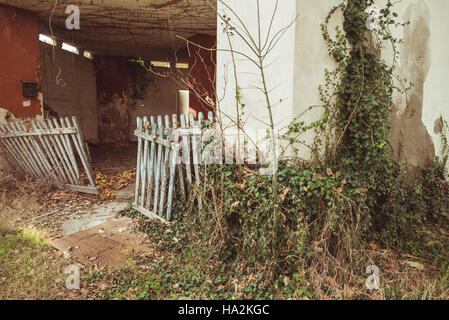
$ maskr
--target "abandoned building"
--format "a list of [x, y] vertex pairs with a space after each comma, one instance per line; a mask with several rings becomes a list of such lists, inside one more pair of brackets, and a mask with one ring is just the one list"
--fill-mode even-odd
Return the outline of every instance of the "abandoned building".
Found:
[[[181, 74], [189, 73], [196, 86], [213, 86], [202, 79], [203, 67], [214, 63], [214, 57], [189, 46], [181, 37], [208, 47], [215, 47], [216, 21], [214, 12], [200, 1], [151, 1], [147, 4], [136, 1], [101, 1], [76, 1], [80, 12], [80, 29], [67, 30], [66, 25], [68, 1], [1, 1], [0, 8], [1, 33], [0, 42], [2, 63], [1, 68], [0, 118], [2, 123], [13, 119], [77, 116], [83, 128], [84, 139], [93, 144], [106, 144], [123, 145], [135, 139], [136, 117], [145, 115], [150, 116], [181, 113], [186, 106], [196, 111], [208, 111], [195, 96], [186, 97], [187, 84], [178, 83], [163, 75], [171, 71]], [[140, 58], [152, 64], [155, 73], [147, 72], [134, 62]], [[203, 55], [200, 66], [197, 55]]]
[[[226, 123], [235, 118], [236, 91], [240, 91], [238, 104], [245, 105], [246, 126], [263, 128], [267, 116], [262, 111], [265, 100], [258, 90], [257, 68], [241, 56], [252, 54], [243, 41], [224, 32], [222, 16], [234, 12], [247, 25], [249, 34], [262, 30], [283, 31], [271, 51], [266, 73], [272, 101], [277, 105], [273, 120], [280, 125], [286, 124], [309, 107], [321, 103], [317, 87], [324, 82], [324, 70], [334, 66], [322, 37], [320, 25], [334, 5], [333, 0], [274, 0], [260, 2], [261, 24], [257, 25], [255, 1], [230, 0], [214, 2], [198, 0], [153, 1], [121, 0], [100, 1], [82, 0], [74, 1], [0, 0], [0, 125], [24, 118], [40, 120], [75, 116], [79, 122], [79, 130], [72, 129], [72, 119], [62, 125], [66, 133], [82, 135], [79, 145], [87, 169], [96, 156], [95, 148], [108, 145], [116, 146], [114, 154], [120, 156], [123, 150], [132, 150], [129, 167], [135, 166], [137, 118], [171, 115], [206, 114], [212, 111]], [[399, 95], [393, 105], [391, 141], [410, 164], [419, 165], [434, 157], [439, 150], [442, 119], [449, 119], [446, 77], [449, 70], [449, 62], [446, 56], [449, 3], [445, 0], [411, 0], [397, 3], [400, 18], [411, 23], [395, 31], [404, 41], [400, 47], [400, 76], [414, 84], [406, 99]], [[305, 121], [311, 121], [321, 116], [319, 111], [305, 115]], [[3, 153], [0, 160], [0, 167], [5, 173], [9, 166]], [[341, 24], [342, 17], [337, 14], [330, 22], [331, 27]], [[69, 18], [78, 12], [72, 6], [79, 9], [79, 27]], [[394, 54], [387, 49], [383, 52], [387, 60]], [[53, 128], [39, 128], [35, 129], [54, 133]], [[73, 172], [72, 180], [79, 180], [79, 172]], [[381, 8], [387, 1], [380, 0], [375, 2]], [[83, 152], [84, 140], [90, 145]], [[239, 56], [233, 56], [230, 51], [239, 52]], [[308, 135], [305, 140], [310, 141], [314, 136]], [[272, 12], [277, 3], [276, 16]]]

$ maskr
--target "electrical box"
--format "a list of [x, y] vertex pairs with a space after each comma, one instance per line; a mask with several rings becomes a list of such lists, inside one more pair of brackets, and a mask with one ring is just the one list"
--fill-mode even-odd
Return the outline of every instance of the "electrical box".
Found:
[[22, 81], [22, 83], [23, 97], [28, 98], [37, 98], [38, 96], [38, 83], [36, 82], [26, 81]]

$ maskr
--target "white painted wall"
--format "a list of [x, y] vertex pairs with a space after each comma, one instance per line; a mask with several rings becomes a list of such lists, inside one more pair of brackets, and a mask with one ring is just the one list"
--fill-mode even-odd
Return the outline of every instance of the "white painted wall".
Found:
[[[171, 115], [179, 113], [177, 109], [177, 99], [178, 89], [186, 89], [181, 87], [173, 80], [169, 78], [160, 77], [147, 72], [147, 76], [154, 79], [154, 83], [151, 83], [147, 86], [145, 99], [141, 100], [137, 100], [135, 105], [133, 108], [129, 107], [129, 136], [131, 141], [136, 141], [137, 139], [134, 134], [137, 126], [136, 118], [146, 116], [148, 117], [162, 115], [170, 115], [170, 122], [171, 120]], [[128, 86], [128, 93], [132, 89]]]
[[[296, 24], [283, 38], [269, 60], [272, 64], [268, 67], [267, 76], [270, 87], [278, 86], [271, 94], [273, 102], [283, 101], [275, 109], [276, 122], [287, 123], [296, 116], [301, 114], [310, 106], [320, 104], [318, 86], [324, 83], [324, 70], [334, 68], [335, 64], [329, 56], [320, 28], [330, 10], [341, 1], [331, 0], [281, 0], [279, 4], [278, 12], [273, 29], [278, 29], [286, 24], [298, 14]], [[424, 81], [422, 111], [409, 120], [393, 121], [395, 135], [406, 131], [406, 158], [413, 164], [422, 164], [424, 154], [431, 154], [434, 147], [437, 155], [440, 147], [440, 134], [434, 131], [435, 122], [440, 116], [449, 121], [447, 78], [449, 71], [449, 60], [447, 56], [449, 45], [447, 40], [449, 0], [409, 0], [396, 3], [395, 10], [403, 20], [411, 19], [415, 26], [409, 30], [407, 43], [399, 48], [404, 52], [408, 50], [407, 61], [401, 61], [398, 69], [402, 76], [409, 79], [420, 78], [416, 73], [423, 63], [428, 63], [427, 58], [420, 56], [422, 50], [412, 48], [425, 36], [413, 34], [420, 17], [428, 15], [430, 19], [430, 62], [429, 71]], [[240, 57], [237, 63], [237, 75], [240, 82], [242, 99], [246, 106], [247, 126], [260, 128], [265, 126], [257, 119], [267, 122], [267, 116], [264, 100], [260, 93], [246, 87], [259, 84], [256, 68]], [[228, 52], [219, 51], [217, 55], [217, 95], [223, 112], [235, 118], [235, 85], [231, 57]], [[230, 6], [248, 26], [251, 33], [257, 33], [257, 21], [256, 0], [241, 1], [237, 0], [225, 0], [226, 4]], [[266, 30], [275, 0], [260, 1], [263, 24], [262, 30]], [[219, 18], [217, 34], [219, 49], [230, 49]], [[250, 54], [250, 50], [234, 35], [232, 42], [235, 50]], [[320, 110], [303, 114], [302, 119], [307, 123], [320, 118]], [[395, 99], [399, 115], [410, 104], [398, 95]], [[331, 21], [329, 29], [331, 33], [336, 24], [342, 26], [343, 16], [338, 12]], [[232, 17], [223, 4], [219, 4], [219, 11]], [[383, 50], [385, 58], [391, 58], [391, 52], [386, 45]], [[405, 34], [401, 27], [394, 32], [396, 36], [403, 38]], [[385, 5], [386, 0], [377, 0], [376, 5], [381, 8]], [[311, 132], [305, 139], [308, 143], [312, 142], [313, 135]], [[307, 157], [307, 149], [303, 148], [301, 153]], [[426, 144], [413, 143], [418, 139]], [[413, 94], [421, 94], [415, 90]]]
[[[271, 102], [275, 106], [273, 110], [274, 116], [274, 122], [281, 126], [286, 124], [290, 121], [293, 110], [293, 99], [295, 25], [294, 22], [268, 56], [265, 61], [265, 74], [268, 90], [271, 90], [270, 96]], [[245, 130], [265, 129], [269, 119], [265, 97], [256, 87], [261, 88], [262, 84], [260, 71], [252, 62], [240, 55], [236, 54], [236, 66], [242, 104], [245, 104], [245, 113], [243, 117], [246, 121]], [[217, 44], [217, 94], [222, 120], [226, 127], [231, 128], [236, 119], [234, 70], [231, 53], [224, 51], [230, 49], [227, 35], [223, 31], [222, 20], [218, 17]], [[223, 15], [231, 17], [231, 24], [239, 25], [238, 19], [243, 20], [251, 36], [258, 42], [257, 0], [227, 0], [224, 2], [238, 14], [237, 19], [222, 2], [218, 0], [218, 11]], [[294, 21], [296, 14], [296, 0], [281, 0], [278, 4], [277, 13], [274, 18], [270, 38], [280, 30]], [[275, 1], [264, 1], [260, 1], [261, 38], [263, 44], [267, 36], [270, 23], [275, 7]], [[242, 39], [236, 35], [231, 38], [232, 46], [235, 51], [243, 53], [255, 59], [256, 57]], [[242, 31], [241, 24], [238, 30]]]
[[[319, 95], [318, 86], [325, 83], [325, 69], [331, 70], [336, 67], [336, 63], [330, 57], [325, 43], [322, 37], [321, 25], [325, 20], [329, 12], [340, 1], [318, 0], [297, 0], [297, 9], [298, 17], [296, 22], [294, 65], [294, 77], [293, 108], [292, 117], [299, 117], [301, 114], [300, 120], [309, 123], [319, 120], [322, 114], [321, 109], [313, 109], [313, 111], [307, 111], [308, 107], [321, 104]], [[335, 27], [342, 24], [343, 18], [341, 13], [337, 12], [330, 22], [328, 30], [331, 36], [335, 34]], [[314, 133], [310, 131], [303, 134], [300, 138], [307, 144], [313, 143]], [[298, 145], [299, 155], [308, 157], [310, 150], [303, 145]]]
[[431, 64], [428, 76], [424, 86], [424, 105], [422, 117], [423, 122], [432, 138], [435, 146], [436, 153], [440, 150], [441, 144], [440, 134], [434, 133], [435, 120], [441, 115], [445, 120], [449, 121], [449, 92], [448, 88], [449, 60], [448, 56], [449, 46], [448, 38], [449, 26], [449, 21], [448, 17], [449, 9], [449, 1], [443, 0], [427, 0], [425, 4], [429, 7], [430, 15], [431, 43]]

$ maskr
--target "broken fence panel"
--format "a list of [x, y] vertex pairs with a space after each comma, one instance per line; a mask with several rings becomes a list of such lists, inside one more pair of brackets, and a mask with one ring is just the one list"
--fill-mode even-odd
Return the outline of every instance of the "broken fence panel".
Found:
[[[196, 191], [199, 208], [203, 205], [200, 195], [200, 155], [201, 151], [200, 138], [194, 134], [193, 128], [201, 128], [205, 116], [200, 112], [196, 121], [192, 112], [187, 118], [183, 113], [179, 117], [179, 122], [177, 115], [172, 115], [171, 120], [169, 115], [155, 117], [151, 116], [149, 122], [146, 117], [137, 117], [137, 129], [135, 133], [138, 140], [138, 146], [136, 172], [136, 186], [134, 208], [148, 217], [168, 221], [172, 219], [172, 207], [177, 175], [182, 195], [186, 197], [186, 187], [185, 182], [189, 183]], [[213, 122], [213, 113], [209, 111], [207, 121]], [[180, 131], [174, 130], [180, 128]]]
[[[47, 179], [58, 187], [80, 192], [95, 194], [99, 194], [93, 175], [88, 150], [84, 141], [77, 117], [58, 119], [25, 121], [19, 120], [8, 124], [0, 125], [0, 145], [5, 151], [11, 163], [18, 171], [35, 179]], [[80, 167], [82, 166], [89, 182], [86, 186], [82, 180]]]

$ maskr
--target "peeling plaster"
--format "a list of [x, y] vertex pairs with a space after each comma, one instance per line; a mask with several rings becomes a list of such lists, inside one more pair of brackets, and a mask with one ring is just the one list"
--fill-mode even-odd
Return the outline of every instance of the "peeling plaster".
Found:
[[410, 24], [404, 27], [403, 43], [400, 49], [400, 53], [401, 65], [399, 69], [400, 77], [413, 84], [406, 98], [402, 96], [396, 96], [392, 111], [392, 127], [390, 138], [394, 151], [395, 157], [414, 166], [424, 165], [433, 159], [435, 154], [434, 146], [431, 137], [423, 123], [422, 117], [423, 107], [424, 84], [427, 78], [430, 69], [431, 59], [431, 51], [430, 12], [425, 2], [421, 0], [416, 4], [410, 4], [405, 12], [403, 19], [405, 21], [410, 21]]
[[441, 116], [435, 120], [434, 127], [434, 133], [436, 134], [440, 134], [442, 132], [443, 128], [444, 125], [442, 116]]

